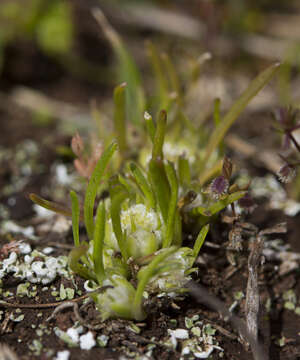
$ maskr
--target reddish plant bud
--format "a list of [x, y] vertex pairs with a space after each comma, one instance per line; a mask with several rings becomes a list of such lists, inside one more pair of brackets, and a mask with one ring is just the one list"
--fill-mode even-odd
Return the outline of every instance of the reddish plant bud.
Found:
[[229, 181], [222, 175], [216, 178], [211, 182], [209, 190], [213, 198], [218, 199], [222, 196], [227, 194], [229, 187]]
[[82, 154], [84, 148], [84, 144], [82, 139], [78, 132], [77, 134], [76, 132], [75, 136], [73, 136], [71, 142], [71, 146], [72, 150], [77, 157], [80, 157]]

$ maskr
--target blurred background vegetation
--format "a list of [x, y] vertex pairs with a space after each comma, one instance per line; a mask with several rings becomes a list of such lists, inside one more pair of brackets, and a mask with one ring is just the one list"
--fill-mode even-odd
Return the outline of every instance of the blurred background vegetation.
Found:
[[[96, 119], [97, 129], [100, 133], [110, 126], [113, 110], [112, 92], [116, 85], [126, 80], [131, 97], [131, 121], [136, 124], [136, 113], [142, 109], [152, 110], [170, 106], [174, 89], [185, 96], [186, 114], [197, 126], [212, 118], [215, 98], [221, 98], [220, 112], [224, 113], [259, 72], [278, 60], [283, 62], [279, 75], [249, 106], [252, 116], [265, 119], [263, 112], [279, 105], [292, 104], [299, 108], [300, 90], [298, 76], [300, 61], [300, 3], [296, 0], [243, 0], [55, 0], [1, 0], [0, 5], [0, 110], [13, 104], [30, 112], [31, 121], [39, 125], [48, 125], [55, 121], [59, 124], [59, 129], [73, 135], [76, 130], [90, 130]], [[166, 89], [163, 80], [158, 81], [160, 69], [156, 66], [158, 57], [164, 65], [171, 61], [172, 69], [168, 75], [171, 79], [171, 86]], [[264, 134], [259, 126], [254, 129], [237, 126], [240, 135], [254, 136]], [[108, 23], [108, 27], [93, 16], [93, 8], [102, 10]], [[109, 34], [110, 25], [123, 45], [121, 51]], [[24, 124], [15, 132], [24, 130]]]

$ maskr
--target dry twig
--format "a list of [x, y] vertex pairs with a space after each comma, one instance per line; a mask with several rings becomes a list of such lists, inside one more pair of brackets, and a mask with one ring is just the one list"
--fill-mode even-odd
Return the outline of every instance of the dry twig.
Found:
[[258, 275], [258, 269], [262, 253], [264, 242], [263, 236], [258, 235], [254, 243], [248, 259], [248, 269], [249, 273], [247, 285], [246, 304], [246, 320], [248, 333], [257, 341], [258, 333], [258, 324], [259, 302]]

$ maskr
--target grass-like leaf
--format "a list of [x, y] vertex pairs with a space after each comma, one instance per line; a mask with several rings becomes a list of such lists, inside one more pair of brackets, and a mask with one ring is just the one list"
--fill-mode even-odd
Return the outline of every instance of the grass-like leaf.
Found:
[[208, 211], [213, 215], [224, 209], [226, 207], [232, 203], [238, 200], [244, 196], [246, 195], [246, 191], [238, 191], [229, 195], [224, 199], [218, 201], [208, 207]]
[[162, 61], [167, 72], [170, 82], [172, 90], [176, 92], [177, 96], [177, 100], [180, 105], [182, 105], [183, 101], [183, 96], [179, 78], [174, 65], [171, 60], [168, 54], [164, 52], [161, 56]]
[[119, 192], [114, 193], [114, 194], [111, 198], [111, 218], [113, 229], [123, 258], [126, 262], [128, 259], [128, 253], [126, 245], [126, 235], [127, 234], [122, 231], [120, 215], [121, 211], [121, 206], [124, 200], [128, 197], [128, 193], [125, 191], [120, 190]]
[[150, 182], [155, 194], [157, 203], [158, 203], [165, 224], [167, 223], [168, 215], [168, 211], [170, 196], [170, 187], [165, 170], [163, 161], [159, 159], [151, 159], [149, 163], [149, 171], [148, 173]]
[[127, 84], [123, 83], [114, 88], [114, 105], [115, 103], [114, 112], [114, 128], [116, 137], [121, 155], [125, 155], [127, 150], [126, 127], [126, 90]]
[[144, 115], [144, 119], [146, 124], [146, 128], [150, 138], [152, 142], [152, 145], [154, 142], [155, 135], [156, 131], [156, 128], [151, 115], [147, 112], [145, 112]]
[[84, 257], [88, 250], [88, 246], [87, 244], [83, 244], [78, 247], [73, 248], [70, 253], [69, 256], [69, 266], [71, 270], [79, 275], [84, 278], [89, 280], [91, 279], [95, 281], [97, 281], [97, 279], [93, 273], [86, 267], [82, 265], [79, 261], [81, 257]]
[[194, 245], [193, 252], [194, 258], [196, 259], [206, 238], [207, 234], [209, 230], [209, 224], [203, 226], [201, 230], [198, 235]]
[[119, 81], [127, 83], [128, 90], [126, 94], [126, 110], [128, 119], [138, 125], [140, 124], [145, 105], [145, 98], [142, 86], [141, 85], [141, 75], [133, 59], [123, 43], [121, 38], [107, 20], [102, 12], [98, 7], [93, 10], [93, 15], [103, 30], [106, 36], [110, 42], [114, 50], [119, 62], [118, 70], [119, 72]]
[[158, 116], [158, 117], [156, 130], [154, 140], [152, 152], [152, 159], [156, 159], [158, 158], [163, 159], [163, 147], [165, 136], [167, 120], [167, 114], [165, 110], [161, 110]]
[[137, 165], [133, 163], [130, 164], [130, 169], [138, 186], [139, 186], [146, 198], [149, 206], [154, 209], [156, 208], [156, 204], [155, 197], [151, 188], [147, 180], [140, 169], [139, 169]]
[[159, 108], [167, 108], [169, 103], [169, 95], [168, 82], [160, 56], [156, 48], [153, 44], [152, 42], [148, 41], [146, 45], [147, 46], [147, 50], [154, 73], [154, 77], [157, 83], [157, 86], [158, 90], [157, 90], [159, 102]]
[[160, 264], [163, 264], [164, 260], [169, 256], [176, 252], [178, 248], [174, 246], [165, 249], [158, 254], [154, 258], [146, 268], [147, 269], [143, 269], [143, 274], [140, 276], [134, 300], [133, 307], [134, 316], [136, 320], [142, 320], [146, 317], [144, 311], [143, 313], [142, 305], [143, 293], [147, 284], [153, 276], [157, 274], [157, 270]]
[[94, 205], [97, 193], [100, 183], [101, 179], [108, 164], [110, 160], [117, 148], [117, 145], [114, 141], [103, 153], [97, 164], [89, 181], [86, 192], [85, 196], [84, 207], [84, 220], [88, 235], [91, 240], [94, 232]]
[[103, 246], [105, 235], [105, 222], [106, 218], [105, 209], [105, 202], [101, 201], [98, 206], [96, 215], [93, 242], [94, 240], [93, 255], [93, 259], [95, 271], [99, 284], [101, 284], [105, 277], [105, 273], [103, 263]]
[[66, 207], [60, 204], [44, 199], [37, 195], [33, 193], [32, 192], [29, 196], [30, 200], [36, 204], [46, 209], [56, 213], [59, 214], [70, 217], [72, 216], [72, 211]]
[[191, 176], [190, 167], [188, 159], [184, 158], [186, 157], [182, 155], [178, 157], [178, 171], [179, 181], [182, 186], [189, 186], [191, 182]]
[[259, 74], [250, 84], [248, 87], [239, 98], [233, 105], [229, 110], [220, 123], [215, 129], [211, 135], [207, 146], [206, 151], [204, 162], [205, 164], [213, 152], [218, 146], [224, 137], [231, 126], [250, 101], [270, 80], [278, 70], [280, 65], [281, 64], [277, 63], [272, 65], [264, 71]]
[[79, 222], [80, 214], [79, 203], [77, 195], [74, 191], [70, 191], [70, 194], [72, 206], [72, 226], [74, 243], [75, 247], [78, 247], [80, 245], [79, 232]]
[[178, 192], [178, 182], [176, 174], [175, 169], [172, 163], [168, 161], [165, 165], [165, 168], [168, 180], [170, 185], [171, 193], [168, 209], [168, 215], [166, 227], [166, 231], [165, 236], [163, 240], [163, 248], [166, 248], [171, 246], [173, 238], [174, 233], [174, 229], [175, 215], [177, 210]]

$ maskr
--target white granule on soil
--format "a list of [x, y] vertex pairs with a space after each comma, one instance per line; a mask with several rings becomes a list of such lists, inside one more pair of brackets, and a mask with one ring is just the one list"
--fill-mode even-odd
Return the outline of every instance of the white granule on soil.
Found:
[[83, 350], [89, 350], [95, 346], [96, 344], [96, 342], [92, 333], [92, 332], [89, 331], [89, 332], [81, 336], [80, 337], [80, 348]]
[[62, 351], [60, 351], [58, 352], [56, 358], [55, 356], [54, 360], [68, 360], [70, 356], [70, 351], [66, 350]]
[[187, 330], [183, 329], [179, 329], [179, 328], [173, 331], [172, 332], [174, 336], [178, 339], [187, 339], [189, 338], [189, 334]]
[[79, 335], [77, 330], [73, 328], [68, 328], [67, 332], [66, 332], [69, 337], [71, 338], [74, 343], [78, 343], [79, 339]]

